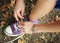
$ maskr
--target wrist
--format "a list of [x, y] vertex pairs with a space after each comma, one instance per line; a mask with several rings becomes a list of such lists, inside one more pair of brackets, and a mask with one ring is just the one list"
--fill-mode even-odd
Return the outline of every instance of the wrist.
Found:
[[37, 24], [35, 24], [32, 28], [33, 32], [32, 30], [32, 33], [39, 33], [40, 32]]
[[31, 30], [33, 32], [31, 33], [36, 33], [36, 25], [34, 24]]

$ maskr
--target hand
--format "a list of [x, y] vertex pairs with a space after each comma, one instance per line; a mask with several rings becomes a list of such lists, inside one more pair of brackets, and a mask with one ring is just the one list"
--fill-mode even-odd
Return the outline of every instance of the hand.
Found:
[[23, 18], [25, 8], [25, 4], [23, 0], [17, 0], [16, 5], [14, 9], [14, 17], [15, 17], [18, 22], [20, 20], [17, 18]]
[[25, 33], [32, 34], [32, 28], [34, 24], [31, 22], [26, 22], [25, 21], [24, 26]]
[[31, 30], [34, 24], [31, 22], [24, 22], [23, 24], [23, 22], [19, 25], [21, 28], [25, 33], [32, 34], [32, 31]]

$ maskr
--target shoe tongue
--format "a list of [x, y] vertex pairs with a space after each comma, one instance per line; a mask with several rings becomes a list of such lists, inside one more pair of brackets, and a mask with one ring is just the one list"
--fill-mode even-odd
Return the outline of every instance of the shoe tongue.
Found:
[[19, 34], [23, 32], [19, 29], [15, 29], [14, 25], [12, 23], [10, 26], [13, 34]]
[[12, 32], [16, 29], [15, 28], [13, 24], [12, 24], [10, 25]]
[[19, 34], [23, 32], [19, 29], [15, 30], [14, 29], [13, 34]]

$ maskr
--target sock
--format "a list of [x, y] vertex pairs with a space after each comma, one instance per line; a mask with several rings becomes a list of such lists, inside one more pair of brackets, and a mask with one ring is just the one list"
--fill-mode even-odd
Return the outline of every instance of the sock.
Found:
[[38, 20], [32, 20], [31, 22], [35, 23], [33, 24], [38, 24]]

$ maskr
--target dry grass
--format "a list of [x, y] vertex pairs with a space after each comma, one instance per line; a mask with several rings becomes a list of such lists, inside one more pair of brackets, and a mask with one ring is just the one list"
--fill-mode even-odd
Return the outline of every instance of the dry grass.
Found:
[[[15, 20], [13, 16], [13, 12], [14, 6], [13, 7], [15, 0], [9, 0], [9, 4], [8, 2], [7, 4], [8, 1], [6, 0], [5, 1], [3, 0], [4, 1], [1, 0], [1, 1], [0, 5], [1, 3], [0, 8], [0, 43], [4, 43], [6, 41], [12, 40], [13, 38], [5, 35], [3, 32], [6, 27], [14, 22], [15, 22]], [[60, 43], [60, 33], [59, 32], [57, 33], [53, 32], [55, 33], [41, 33], [29, 35], [28, 34], [24, 35], [22, 39], [20, 39], [18, 40], [22, 43], [26, 42], [24, 43]], [[39, 23], [42, 24], [53, 22], [57, 20], [56, 18], [58, 15], [58, 19], [60, 15], [60, 10], [52, 10], [50, 13], [43, 17], [44, 18], [39, 19]], [[35, 6], [36, 2], [36, 0], [26, 0], [28, 1], [25, 0], [26, 8], [25, 12], [26, 10], [26, 12], [24, 13], [28, 15], [33, 7]], [[14, 43], [15, 43], [15, 42], [14, 41]], [[16, 43], [17, 43], [17, 42], [16, 41]]]

